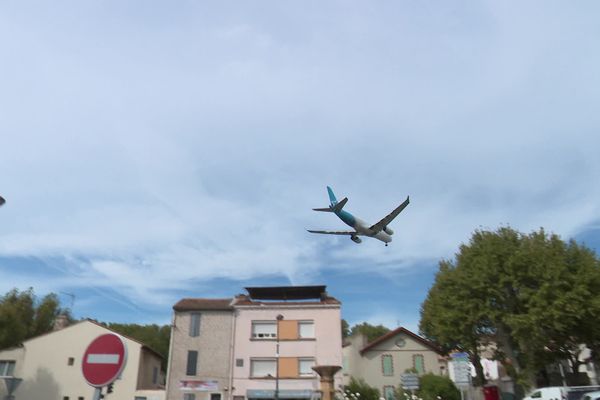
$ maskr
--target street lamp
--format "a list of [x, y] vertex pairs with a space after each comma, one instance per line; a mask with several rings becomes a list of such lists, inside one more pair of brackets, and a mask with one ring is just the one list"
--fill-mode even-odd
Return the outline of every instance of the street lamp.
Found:
[[276, 360], [275, 383], [275, 391], [274, 400], [279, 400], [279, 322], [284, 319], [283, 315], [279, 314], [276, 317], [277, 322], [276, 341]]

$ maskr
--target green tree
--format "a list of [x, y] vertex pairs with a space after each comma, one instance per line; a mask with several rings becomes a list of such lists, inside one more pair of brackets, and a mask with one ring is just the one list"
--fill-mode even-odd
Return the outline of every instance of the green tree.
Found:
[[349, 383], [344, 389], [344, 398], [350, 400], [379, 400], [380, 396], [380, 393], [378, 389], [369, 385], [362, 379], [357, 379], [352, 376]]
[[371, 342], [390, 331], [390, 329], [380, 324], [376, 326], [370, 324], [364, 321], [363, 323], [355, 325], [350, 329], [350, 334], [353, 335], [357, 333], [361, 333], [367, 337], [368, 342]]
[[446, 350], [456, 349], [469, 352], [481, 376], [478, 350], [492, 341], [499, 347], [494, 357], [503, 362], [508, 371], [522, 387], [534, 385], [536, 372], [551, 362], [566, 358], [580, 343], [597, 343], [600, 332], [600, 324], [595, 317], [600, 311], [600, 263], [593, 251], [573, 241], [564, 242], [556, 235], [547, 233], [542, 229], [527, 235], [504, 226], [496, 231], [476, 231], [467, 245], [462, 245], [454, 260], [442, 260], [433, 286], [421, 308], [420, 332], [426, 337], [437, 342]]
[[348, 322], [344, 319], [342, 319], [341, 324], [341, 329], [342, 339], [347, 338], [350, 334], [350, 328]]
[[55, 319], [62, 311], [58, 298], [55, 294], [49, 294], [38, 300], [34, 293], [33, 288], [21, 292], [17, 289], [13, 289], [0, 298], [0, 349], [15, 346], [25, 340], [52, 330]]
[[160, 326], [156, 324], [147, 325], [114, 323], [104, 323], [105, 326], [125, 336], [138, 340], [157, 352], [163, 357], [162, 368], [166, 370], [169, 348], [171, 330], [169, 325], [164, 325]]
[[456, 387], [449, 377], [435, 375], [430, 373], [424, 375], [419, 378], [419, 390], [417, 391], [417, 395], [424, 400], [436, 400], [440, 399], [445, 400], [461, 400], [460, 392]]

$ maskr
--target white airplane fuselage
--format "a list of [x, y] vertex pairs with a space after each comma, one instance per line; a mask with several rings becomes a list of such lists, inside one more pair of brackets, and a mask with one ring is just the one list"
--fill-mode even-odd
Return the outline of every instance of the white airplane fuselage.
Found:
[[392, 242], [392, 236], [383, 230], [378, 232], [373, 232], [370, 228], [371, 225], [359, 218], [355, 217], [347, 211], [341, 210], [335, 213], [341, 220], [349, 226], [356, 230], [357, 233], [377, 239], [387, 244], [388, 243]]

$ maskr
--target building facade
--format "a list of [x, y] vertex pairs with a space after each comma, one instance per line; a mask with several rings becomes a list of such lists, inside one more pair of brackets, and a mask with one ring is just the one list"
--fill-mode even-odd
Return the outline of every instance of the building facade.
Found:
[[[91, 400], [95, 390], [86, 383], [81, 370], [82, 358], [87, 347], [95, 338], [103, 334], [115, 332], [92, 321], [84, 320], [63, 328], [24, 341], [20, 346], [0, 351], [0, 372], [0, 376], [5, 375], [23, 379], [13, 394], [16, 399], [73, 400]], [[161, 383], [161, 367], [162, 356], [138, 341], [123, 336], [127, 349], [127, 362], [120, 378], [114, 384], [110, 398], [114, 400], [164, 400], [164, 388]], [[0, 386], [0, 398], [4, 398], [6, 391], [3, 382]]]
[[184, 299], [175, 304], [171, 335], [170, 351], [167, 380], [167, 399], [194, 399], [221, 400], [229, 397], [232, 349], [232, 329], [234, 321], [233, 303], [234, 299]]
[[369, 343], [366, 342], [366, 337], [361, 334], [354, 335], [347, 339], [343, 348], [343, 371], [344, 384], [348, 383], [351, 377], [364, 379], [370, 385], [379, 389], [382, 397], [392, 400], [394, 391], [399, 387], [401, 380], [400, 375], [407, 372], [415, 372], [420, 375], [427, 373], [442, 375], [447, 375], [448, 371], [447, 361], [440, 349], [431, 342], [402, 327], [388, 333]]
[[[169, 400], [243, 400], [266, 399], [309, 399], [318, 397], [320, 387], [319, 378], [311, 367], [318, 365], [341, 365], [341, 325], [340, 302], [326, 294], [324, 286], [247, 288], [248, 295], [239, 295], [231, 299], [184, 299], [174, 306], [174, 323], [171, 346], [167, 395]], [[210, 318], [215, 321], [209, 325], [200, 321], [200, 333], [192, 337], [194, 318], [205, 321]], [[213, 366], [203, 368], [203, 353], [209, 358]], [[219, 303], [220, 310], [208, 308]], [[341, 385], [341, 374], [337, 379], [337, 386]], [[188, 372], [196, 373], [191, 377]], [[200, 317], [193, 317], [196, 312]]]

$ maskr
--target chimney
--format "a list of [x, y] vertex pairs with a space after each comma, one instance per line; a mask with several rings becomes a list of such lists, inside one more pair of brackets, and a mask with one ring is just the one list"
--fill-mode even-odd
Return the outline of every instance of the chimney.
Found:
[[62, 329], [68, 326], [69, 324], [69, 320], [66, 314], [59, 314], [56, 318], [54, 323], [53, 330], [53, 331], [57, 331]]

